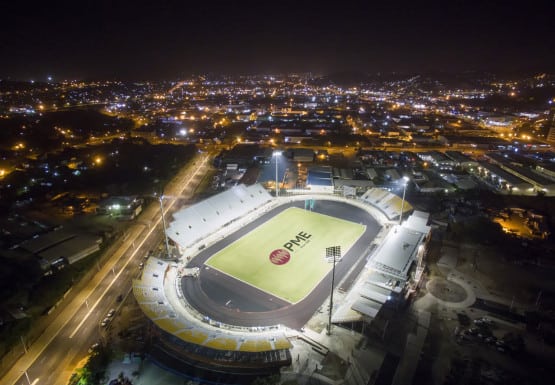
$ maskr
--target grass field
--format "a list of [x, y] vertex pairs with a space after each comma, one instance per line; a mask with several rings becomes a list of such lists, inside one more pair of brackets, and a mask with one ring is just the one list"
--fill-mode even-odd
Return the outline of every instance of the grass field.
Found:
[[[208, 259], [206, 264], [226, 274], [260, 289], [272, 295], [293, 303], [298, 302], [307, 296], [332, 268], [332, 264], [325, 260], [325, 247], [340, 245], [343, 256], [365, 231], [365, 226], [359, 224], [297, 208], [288, 208]], [[289, 260], [280, 265], [273, 263], [270, 256], [274, 250], [281, 250], [290, 256]]]

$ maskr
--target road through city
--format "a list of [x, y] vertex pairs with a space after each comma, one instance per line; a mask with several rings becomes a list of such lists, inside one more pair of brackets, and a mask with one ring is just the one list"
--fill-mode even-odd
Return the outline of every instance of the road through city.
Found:
[[[64, 307], [51, 321], [40, 337], [31, 345], [27, 347], [25, 353], [0, 380], [1, 385], [42, 385], [67, 384], [72, 373], [82, 359], [86, 357], [89, 347], [97, 341], [107, 342], [110, 337], [110, 326], [102, 329], [100, 322], [111, 308], [117, 308], [116, 297], [130, 293], [131, 279], [138, 273], [138, 265], [145, 254], [159, 243], [162, 237], [160, 207], [156, 202], [149, 205], [136, 222], [128, 228], [111, 257], [102, 266], [97, 265], [98, 271], [82, 289], [69, 295], [60, 306]], [[168, 184], [164, 192], [164, 211], [165, 215], [176, 210], [183, 201], [192, 197], [208, 168], [210, 157], [208, 153], [200, 153]]]

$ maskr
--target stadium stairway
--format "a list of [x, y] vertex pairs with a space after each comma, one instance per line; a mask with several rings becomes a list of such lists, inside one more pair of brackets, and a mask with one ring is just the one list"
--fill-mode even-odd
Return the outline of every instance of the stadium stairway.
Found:
[[319, 339], [320, 335], [316, 333], [309, 329], [305, 329], [304, 331], [298, 334], [298, 338], [307, 343], [311, 346], [313, 350], [325, 356], [330, 350], [323, 344], [316, 340]]

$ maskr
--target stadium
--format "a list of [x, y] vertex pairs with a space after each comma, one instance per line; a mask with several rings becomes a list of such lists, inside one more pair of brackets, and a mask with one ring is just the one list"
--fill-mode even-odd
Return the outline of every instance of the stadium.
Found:
[[381, 308], [410, 294], [422, 269], [422, 260], [430, 231], [425, 213], [415, 212], [401, 225], [401, 217], [414, 211], [410, 205], [386, 190], [371, 189], [358, 199], [340, 194], [311, 194], [307, 191], [273, 198], [259, 183], [251, 186], [240, 185], [174, 213], [166, 232], [178, 256], [177, 260], [149, 257], [140, 278], [133, 281], [133, 291], [138, 304], [150, 321], [147, 345], [148, 358], [161, 366], [207, 381], [226, 383], [246, 383], [257, 377], [279, 373], [280, 368], [291, 364], [292, 341], [308, 338], [302, 329], [311, 318], [329, 299], [332, 287], [347, 294], [346, 300], [330, 308], [330, 321], [335, 324], [362, 322], [370, 323], [380, 312]]

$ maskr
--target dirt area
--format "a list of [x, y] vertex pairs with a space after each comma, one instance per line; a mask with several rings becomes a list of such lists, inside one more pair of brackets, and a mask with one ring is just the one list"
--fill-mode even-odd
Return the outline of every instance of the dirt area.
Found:
[[320, 366], [315, 372], [333, 380], [340, 380], [344, 378], [346, 373], [349, 366], [349, 363], [343, 360], [335, 354], [331, 352], [329, 352], [322, 361]]
[[144, 344], [146, 329], [148, 324], [147, 319], [135, 300], [134, 296], [131, 292], [116, 309], [116, 313], [109, 327], [101, 332], [103, 342], [108, 343], [113, 350], [116, 356], [122, 356], [127, 353], [142, 353], [144, 348]]
[[466, 292], [463, 287], [462, 287], [456, 283], [452, 282], [440, 277], [436, 277], [429, 281], [428, 280], [427, 287], [428, 291], [436, 297], [444, 301], [453, 302], [462, 302], [467, 296]]
[[[460, 306], [460, 284], [478, 298], [482, 298], [504, 307], [524, 320], [526, 310], [534, 310], [540, 290], [555, 291], [555, 283], [551, 278], [554, 271], [536, 266], [524, 266], [509, 262], [498, 250], [495, 245], [462, 244], [456, 240], [447, 238], [431, 244], [431, 253], [428, 257], [428, 285], [422, 289], [414, 303], [414, 308], [430, 311], [432, 315], [430, 326], [415, 377], [415, 384], [460, 384], [477, 383], [500, 384], [538, 384], [555, 374], [551, 364], [555, 354], [555, 348], [542, 342], [536, 334], [527, 331], [524, 323], [504, 319], [475, 304]], [[444, 247], [455, 253], [456, 263], [452, 269], [436, 265]], [[484, 317], [489, 323], [481, 322]], [[428, 290], [434, 291], [434, 297]]]
[[540, 291], [555, 291], [555, 282], [552, 278], [554, 271], [542, 267], [531, 265], [522, 265], [508, 261], [493, 247], [461, 245], [461, 253], [457, 270], [474, 277], [485, 286], [490, 293], [512, 301], [514, 296], [514, 301], [524, 306], [533, 306]]

